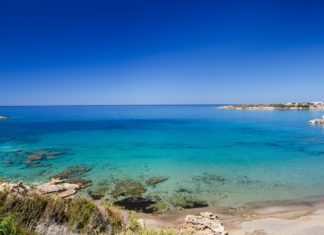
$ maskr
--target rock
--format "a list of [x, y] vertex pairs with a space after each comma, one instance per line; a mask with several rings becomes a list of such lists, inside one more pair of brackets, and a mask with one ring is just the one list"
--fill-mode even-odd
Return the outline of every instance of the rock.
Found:
[[65, 152], [64, 151], [60, 151], [49, 149], [41, 149], [32, 152], [28, 152], [26, 153], [27, 155], [25, 162], [27, 165], [37, 167], [35, 166], [40, 166], [39, 160], [40, 161], [46, 159], [52, 159], [57, 156], [65, 154]]
[[85, 188], [91, 186], [92, 182], [91, 180], [84, 179], [78, 178], [73, 179], [65, 180], [66, 183], [74, 184], [78, 184], [81, 188]]
[[146, 192], [146, 190], [142, 184], [139, 181], [127, 179], [128, 180], [119, 180], [115, 182], [115, 187], [112, 193], [113, 198], [117, 198], [121, 196], [129, 197], [129, 196], [133, 197], [137, 197], [141, 195], [142, 193]]
[[225, 231], [224, 227], [217, 216], [209, 212], [203, 212], [199, 214], [201, 215], [187, 215], [185, 219], [185, 222], [181, 229], [181, 232], [188, 233], [196, 235], [227, 235], [229, 234]]
[[184, 198], [177, 199], [173, 204], [176, 208], [177, 207], [185, 209], [189, 209], [198, 208], [208, 207], [208, 203], [204, 201], [198, 200], [191, 198], [184, 197]]
[[138, 219], [137, 222], [138, 223], [140, 227], [145, 228], [146, 226], [145, 227], [145, 223], [144, 219]]
[[92, 182], [91, 181], [80, 179], [78, 179], [74, 181], [72, 180], [67, 182], [63, 180], [54, 178], [52, 178], [51, 181], [40, 185], [35, 188], [42, 194], [54, 194], [58, 197], [63, 198], [69, 197], [75, 194], [79, 190], [83, 188], [88, 186], [88, 182]]
[[30, 154], [32, 155], [28, 155], [26, 161], [27, 164], [29, 164], [33, 162], [34, 161], [36, 161], [44, 159], [45, 155], [39, 154]]
[[100, 188], [96, 188], [95, 190], [90, 190], [88, 191], [88, 195], [94, 200], [99, 200], [105, 196], [105, 194], [108, 190], [108, 188], [106, 187], [98, 187]]
[[[90, 180], [83, 179], [79, 178], [74, 178], [72, 177], [78, 176], [88, 171], [89, 171], [89, 169], [84, 167], [71, 167], [58, 174], [53, 176], [49, 182], [40, 185], [36, 188], [39, 193], [44, 194], [54, 194], [58, 197], [63, 198], [69, 197], [75, 194], [79, 190], [83, 188], [85, 188], [91, 185], [92, 181]], [[57, 153], [51, 153], [55, 155]]]
[[77, 233], [72, 233], [68, 227], [63, 225], [59, 225], [54, 223], [52, 224], [42, 223], [38, 225], [37, 225], [35, 229], [35, 232], [38, 234], [55, 235], [77, 235]]
[[156, 177], [152, 177], [146, 180], [145, 183], [148, 186], [154, 186], [165, 181], [169, 179], [169, 177], [157, 176]]
[[16, 183], [8, 182], [4, 181], [0, 182], [0, 192], [4, 192], [15, 193], [22, 195], [31, 194], [53, 194], [61, 198], [65, 198], [73, 195], [85, 185], [80, 184], [79, 182], [71, 183], [66, 182], [62, 180], [55, 179], [51, 179], [51, 181], [40, 185], [38, 186], [34, 189], [26, 185], [25, 185], [21, 182]]
[[8, 119], [8, 117], [0, 115], [0, 120], [4, 120]]
[[24, 195], [32, 191], [31, 187], [27, 186], [28, 185], [23, 185], [23, 183], [21, 182], [15, 183], [3, 181], [1, 182], [0, 183], [0, 192], [18, 193], [19, 194]]
[[314, 119], [309, 121], [310, 124], [317, 125], [324, 125], [324, 116], [320, 119]]
[[90, 171], [90, 169], [85, 167], [70, 167], [65, 170], [61, 172], [60, 173], [53, 176], [52, 178], [59, 179], [65, 179], [78, 177], [89, 171]]
[[[41, 193], [46, 194], [55, 193], [65, 191], [69, 191], [69, 192], [74, 194], [76, 191], [76, 190], [81, 188], [81, 186], [77, 184], [67, 183], [63, 182], [65, 181], [54, 179], [50, 180], [52, 181], [37, 186], [37, 191], [38, 189]], [[64, 193], [63, 195], [65, 195]]]
[[77, 193], [77, 191], [79, 188], [75, 186], [71, 186], [71, 184], [67, 189], [61, 192], [57, 193], [57, 196], [60, 198], [66, 198], [71, 196]]

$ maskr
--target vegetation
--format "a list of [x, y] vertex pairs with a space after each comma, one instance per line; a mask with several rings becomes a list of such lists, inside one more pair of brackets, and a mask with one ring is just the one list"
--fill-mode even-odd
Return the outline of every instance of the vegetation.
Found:
[[108, 207], [100, 208], [88, 200], [79, 198], [69, 199], [61, 199], [38, 195], [29, 195], [23, 196], [16, 194], [0, 193], [0, 204], [1, 226], [0, 231], [6, 231], [2, 234], [24, 234], [20, 228], [24, 228], [34, 232], [39, 224], [65, 226], [69, 230], [78, 233], [104, 233], [109, 234], [113, 231], [122, 230], [122, 223], [112, 222], [122, 218], [118, 218], [109, 212]]
[[38, 227], [47, 227], [51, 225], [55, 225], [62, 228], [63, 227], [72, 232], [80, 234], [105, 234], [128, 235], [174, 235], [179, 233], [172, 229], [158, 230], [143, 228], [137, 221], [134, 215], [130, 213], [127, 217], [117, 208], [108, 202], [97, 205], [87, 199], [77, 198], [65, 199], [55, 198], [48, 196], [33, 194], [24, 196], [14, 193], [10, 193], [0, 192], [0, 235], [40, 235], [43, 231]]

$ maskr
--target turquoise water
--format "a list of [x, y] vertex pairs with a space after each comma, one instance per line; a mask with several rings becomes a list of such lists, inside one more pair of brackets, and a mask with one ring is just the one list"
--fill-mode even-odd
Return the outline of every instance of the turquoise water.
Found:
[[[168, 203], [179, 197], [190, 197], [206, 201], [212, 206], [245, 204], [251, 202], [258, 202], [301, 198], [324, 195], [324, 128], [320, 126], [312, 126], [307, 123], [309, 119], [320, 117], [324, 113], [319, 111], [253, 111], [219, 110], [212, 106], [58, 106], [56, 107], [0, 107], [0, 115], [10, 116], [8, 120], [0, 121], [0, 177], [12, 180], [22, 180], [34, 185], [47, 181], [49, 177], [71, 166], [85, 166], [92, 169], [82, 177], [93, 180], [92, 188], [104, 183], [112, 190], [115, 179], [136, 179], [142, 181], [152, 176], [168, 176], [168, 180], [148, 189], [145, 195], [158, 195]], [[45, 148], [49, 149], [64, 150], [65, 154], [49, 159], [41, 160], [37, 167], [26, 164], [26, 154], [16, 154]]]

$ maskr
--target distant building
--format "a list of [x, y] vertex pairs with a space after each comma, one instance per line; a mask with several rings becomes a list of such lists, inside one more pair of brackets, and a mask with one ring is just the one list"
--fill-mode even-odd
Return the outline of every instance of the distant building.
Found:
[[312, 104], [317, 105], [324, 105], [324, 102], [311, 102]]

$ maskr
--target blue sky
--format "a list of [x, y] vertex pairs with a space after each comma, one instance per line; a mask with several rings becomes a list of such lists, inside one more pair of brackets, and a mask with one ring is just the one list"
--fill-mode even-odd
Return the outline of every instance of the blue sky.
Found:
[[0, 1], [0, 105], [114, 104], [204, 104], [227, 103], [264, 103], [294, 101], [313, 101], [324, 100], [324, 1], [304, 1], [266, 0], [262, 1], [234, 0], [153, 0], [59, 1]]

